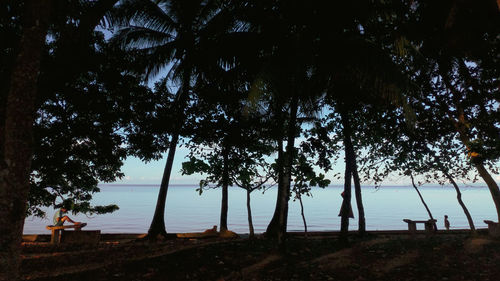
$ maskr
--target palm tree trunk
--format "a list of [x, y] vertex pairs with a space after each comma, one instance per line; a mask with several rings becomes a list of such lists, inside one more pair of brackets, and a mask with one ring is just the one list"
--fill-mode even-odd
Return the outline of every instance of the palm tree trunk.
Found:
[[247, 212], [248, 216], [249, 232], [249, 238], [252, 239], [254, 238], [255, 234], [254, 235], [254, 230], [252, 218], [251, 208], [251, 204], [250, 199], [251, 201], [251, 195], [250, 197], [251, 191], [249, 187], [247, 190]]
[[[410, 172], [410, 176], [412, 183], [412, 184], [414, 188], [417, 192], [420, 198], [420, 199], [429, 215], [430, 219], [434, 220], [434, 219], [430, 210], [424, 199], [415, 183], [414, 182], [414, 178], [412, 174]], [[437, 230], [437, 228], [436, 224], [434, 224], [435, 230]]]
[[223, 164], [222, 187], [222, 198], [221, 203], [220, 226], [220, 232], [224, 231], [228, 229], [227, 225], [228, 207], [228, 187], [229, 183], [228, 160], [228, 153], [226, 145], [224, 143], [224, 147], [222, 152], [223, 160]]
[[0, 236], [0, 280], [19, 280], [19, 272], [21, 243], [29, 189], [29, 181], [33, 142], [33, 126], [36, 109], [35, 104], [38, 89], [37, 82], [39, 74], [42, 49], [44, 45], [49, 23], [49, 18], [53, 2], [49, 0], [39, 1], [27, 1], [25, 8], [22, 26], [22, 33], [15, 65], [12, 71], [9, 88], [4, 105], [5, 118], [0, 135], [2, 146], [0, 150], [0, 223], [1, 227]]
[[166, 199], [169, 185], [169, 181], [173, 164], [174, 158], [179, 136], [179, 133], [175, 133], [172, 137], [171, 141], [169, 145], [169, 149], [166, 163], [163, 174], [155, 210], [151, 224], [146, 237], [149, 239], [154, 240], [160, 235], [166, 238], [167, 236], [164, 217], [165, 211]]
[[278, 222], [279, 226], [278, 239], [278, 244], [280, 247], [284, 246], [287, 227], [288, 206], [288, 202], [290, 197], [291, 177], [292, 166], [295, 155], [295, 150], [294, 146], [296, 130], [296, 125], [298, 106], [298, 99], [297, 95], [293, 95], [290, 107], [290, 117], [287, 135], [287, 144], [285, 156], [285, 161], [283, 171], [283, 189], [284, 193], [281, 199], [281, 207], [279, 211]]
[[170, 177], [180, 132], [182, 124], [185, 118], [184, 113], [184, 109], [187, 104], [189, 93], [191, 74], [190, 68], [183, 71], [183, 83], [181, 88], [178, 93], [175, 110], [177, 114], [177, 118], [171, 122], [175, 122], [171, 140], [169, 147], [167, 159], [164, 170], [161, 183], [156, 206], [152, 221], [147, 235], [144, 239], [155, 240], [160, 235], [167, 238], [167, 235], [164, 216], [165, 212], [166, 199], [168, 190]]
[[280, 138], [278, 141], [278, 157], [277, 161], [278, 179], [278, 184], [277, 197], [275, 209], [273, 216], [271, 220], [266, 229], [265, 236], [269, 238], [277, 239], [279, 228], [278, 220], [279, 214], [280, 208], [281, 210], [282, 199], [285, 195], [284, 194], [286, 193], [283, 186], [283, 167], [284, 159], [283, 146], [283, 142]]
[[345, 152], [346, 156], [346, 165], [350, 165], [350, 171], [354, 181], [355, 190], [355, 194], [358, 212], [358, 232], [360, 235], [364, 235], [366, 231], [366, 226], [364, 210], [364, 205], [363, 207], [361, 188], [359, 176], [357, 169], [356, 159], [356, 155], [354, 149], [351, 138], [352, 130], [350, 124], [348, 115], [345, 111], [341, 111], [341, 116], [343, 127]]

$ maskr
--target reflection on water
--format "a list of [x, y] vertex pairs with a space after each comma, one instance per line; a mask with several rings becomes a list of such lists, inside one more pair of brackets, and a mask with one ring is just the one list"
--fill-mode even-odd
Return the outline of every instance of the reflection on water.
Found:
[[[158, 186], [132, 185], [101, 185], [101, 192], [94, 195], [93, 204], [117, 204], [121, 209], [111, 214], [90, 216], [80, 215], [74, 216], [76, 220], [88, 223], [87, 230], [99, 229], [104, 233], [147, 233], [155, 207], [158, 191]], [[196, 185], [174, 185], [169, 188], [167, 199], [166, 224], [168, 232], [198, 232], [219, 224], [221, 189], [204, 191], [201, 196], [195, 191]], [[382, 187], [376, 190], [372, 187], [365, 187], [363, 191], [363, 199], [366, 217], [367, 230], [407, 229], [402, 219], [426, 219], [428, 216], [415, 190], [411, 187]], [[325, 189], [312, 188], [313, 197], [304, 197], [303, 202], [309, 231], [340, 230], [340, 219], [337, 215], [340, 207], [342, 187], [333, 186]], [[457, 202], [455, 190], [450, 187], [422, 187], [421, 192], [438, 223], [438, 228], [443, 228], [443, 216], [447, 214], [451, 223], [451, 228], [468, 228], [466, 217]], [[494, 205], [487, 188], [483, 187], [462, 188], [463, 198], [478, 228], [486, 227], [482, 220], [488, 219], [496, 221], [496, 214]], [[264, 231], [273, 214], [276, 198], [276, 187], [263, 194], [257, 190], [252, 195], [252, 211], [254, 226], [257, 233]], [[231, 186], [229, 193], [229, 204], [228, 225], [230, 229], [239, 233], [248, 233], [245, 190]], [[47, 209], [48, 219], [26, 218], [24, 234], [48, 233], [44, 226], [51, 224], [53, 209]], [[303, 231], [303, 226], [299, 203], [290, 201], [288, 231]], [[357, 229], [357, 210], [355, 200], [353, 195], [353, 207], [355, 218], [350, 220], [351, 229]]]

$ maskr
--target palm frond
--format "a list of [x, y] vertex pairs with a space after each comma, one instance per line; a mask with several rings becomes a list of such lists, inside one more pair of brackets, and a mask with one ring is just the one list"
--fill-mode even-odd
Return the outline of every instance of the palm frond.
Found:
[[118, 27], [122, 26], [127, 26], [132, 23], [138, 25], [161, 32], [169, 34], [173, 32], [177, 29], [178, 25], [156, 2], [161, 2], [163, 1], [140, 0], [123, 0], [120, 5], [116, 7], [109, 13], [107, 18], [111, 25]]
[[169, 34], [154, 30], [141, 26], [131, 26], [121, 29], [112, 37], [111, 41], [119, 45], [124, 48], [141, 49], [149, 48], [158, 46], [163, 45], [168, 43], [175, 38]]

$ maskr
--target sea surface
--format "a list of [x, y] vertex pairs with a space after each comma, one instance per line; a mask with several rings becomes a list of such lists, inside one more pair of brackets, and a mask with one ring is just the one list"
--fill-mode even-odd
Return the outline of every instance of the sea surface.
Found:
[[[103, 233], [145, 233], [150, 225], [158, 194], [158, 186], [150, 185], [101, 185], [101, 192], [94, 195], [93, 204], [117, 204], [121, 209], [110, 214], [89, 216], [80, 214], [69, 216], [76, 220], [88, 223], [86, 230], [99, 230]], [[362, 192], [367, 230], [396, 230], [407, 229], [407, 225], [401, 220], [406, 218], [417, 220], [428, 219], [427, 213], [414, 188], [408, 186], [363, 187]], [[171, 185], [168, 191], [165, 217], [167, 232], [200, 232], [219, 224], [221, 199], [221, 189], [205, 190], [201, 196], [196, 190], [197, 185]], [[303, 197], [303, 202], [308, 231], [336, 231], [340, 229], [340, 219], [338, 215], [341, 204], [342, 186], [331, 186], [326, 188], [312, 188], [312, 197]], [[443, 228], [443, 217], [448, 214], [452, 229], [468, 228], [467, 220], [456, 198], [456, 192], [452, 187], [424, 186], [420, 190], [433, 215], [438, 221], [437, 228]], [[483, 220], [496, 220], [495, 208], [488, 189], [484, 187], [461, 187], [463, 199], [473, 218], [477, 228], [487, 228]], [[251, 200], [253, 223], [257, 233], [264, 232], [274, 212], [277, 190], [275, 186], [264, 193], [257, 191], [252, 193]], [[228, 228], [238, 233], [248, 233], [248, 226], [246, 204], [246, 191], [237, 187], [229, 187], [229, 198]], [[42, 219], [30, 217], [25, 220], [24, 234], [49, 234], [44, 226], [52, 224], [53, 209], [47, 208], [47, 218]], [[303, 231], [304, 227], [301, 215], [299, 202], [290, 200], [288, 231]], [[352, 206], [355, 218], [350, 220], [350, 229], [357, 229], [357, 207], [353, 196]]]

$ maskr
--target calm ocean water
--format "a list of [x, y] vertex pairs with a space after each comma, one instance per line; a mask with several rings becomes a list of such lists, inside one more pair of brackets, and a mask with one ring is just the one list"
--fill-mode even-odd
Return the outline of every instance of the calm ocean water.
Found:
[[[93, 204], [117, 204], [121, 209], [111, 214], [90, 216], [82, 215], [70, 216], [79, 221], [88, 222], [87, 230], [99, 229], [104, 233], [145, 233], [149, 227], [154, 210], [159, 187], [148, 185], [101, 185], [101, 192], [94, 195]], [[167, 232], [199, 232], [219, 224], [221, 189], [204, 191], [201, 196], [195, 191], [196, 185], [174, 185], [169, 188], [167, 199], [166, 222]], [[368, 230], [387, 230], [408, 229], [402, 219], [428, 219], [427, 214], [415, 190], [411, 187], [382, 187], [378, 189], [371, 187], [363, 187], [362, 192]], [[340, 230], [340, 218], [338, 214], [341, 202], [342, 186], [332, 186], [325, 189], [312, 188], [313, 197], [303, 197], [305, 213], [309, 231], [319, 231]], [[451, 187], [420, 187], [421, 192], [438, 223], [438, 228], [443, 228], [443, 216], [447, 214], [451, 223], [451, 228], [469, 228], [466, 218], [456, 199], [455, 190]], [[487, 219], [496, 221], [495, 208], [487, 187], [463, 187], [462, 192], [464, 201], [472, 215], [477, 228], [487, 227], [482, 221]], [[257, 233], [264, 232], [273, 214], [276, 198], [276, 188], [272, 188], [263, 194], [257, 190], [252, 195], [252, 211], [254, 226]], [[248, 233], [245, 190], [231, 186], [229, 193], [229, 204], [228, 225], [230, 229], [238, 233]], [[47, 209], [47, 218], [43, 219], [30, 217], [25, 220], [24, 234], [49, 234], [44, 226], [52, 224], [53, 209]], [[290, 201], [288, 231], [303, 231], [303, 226], [299, 202]], [[350, 220], [350, 229], [357, 229], [357, 207], [353, 196], [353, 207], [355, 218]]]

